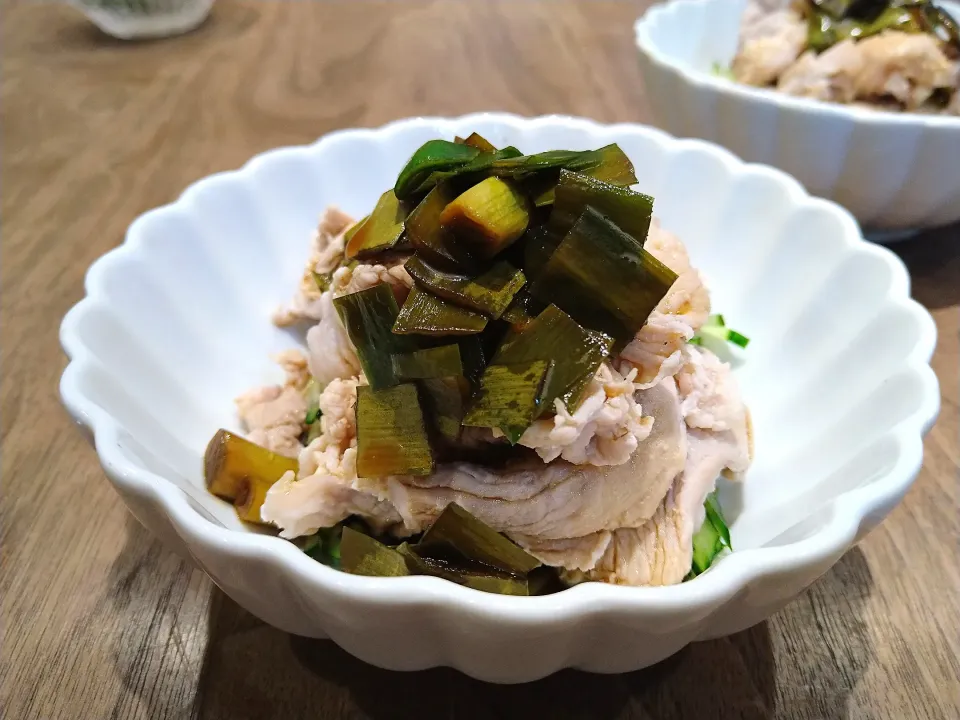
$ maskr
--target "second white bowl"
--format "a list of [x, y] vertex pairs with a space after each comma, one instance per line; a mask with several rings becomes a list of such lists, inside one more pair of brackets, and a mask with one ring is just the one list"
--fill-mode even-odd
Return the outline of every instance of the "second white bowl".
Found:
[[[939, 226], [960, 220], [960, 118], [874, 111], [789, 96], [776, 91], [754, 88], [716, 76], [712, 71], [714, 62], [727, 67], [736, 52], [741, 16], [747, 0], [676, 0], [650, 9], [634, 26], [648, 99], [659, 125], [676, 136], [701, 138], [718, 143], [748, 161], [773, 165], [795, 176], [809, 192], [835, 201], [850, 210], [865, 229], [893, 231]], [[960, 6], [947, 2], [941, 5], [960, 18]]]

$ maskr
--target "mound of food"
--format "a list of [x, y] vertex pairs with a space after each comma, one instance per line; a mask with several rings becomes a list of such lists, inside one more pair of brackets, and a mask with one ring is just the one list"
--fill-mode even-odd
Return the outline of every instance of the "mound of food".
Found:
[[277, 357], [286, 372], [286, 384], [256, 389], [236, 400], [249, 439], [221, 430], [208, 446], [205, 476], [212, 492], [235, 503], [242, 519], [273, 525], [314, 557], [349, 572], [380, 575], [429, 574], [482, 590], [521, 595], [552, 591], [583, 580], [635, 585], [673, 584], [705, 570], [731, 540], [712, 494], [721, 473], [735, 480], [747, 470], [752, 453], [749, 417], [730, 369], [708, 346], [712, 342], [748, 343], [710, 311], [709, 295], [683, 244], [653, 219], [653, 198], [629, 189], [636, 181], [632, 164], [616, 144], [593, 151], [553, 151], [525, 156], [513, 147], [497, 149], [475, 133], [466, 139], [429, 141], [416, 152], [367, 217], [357, 222], [335, 209], [327, 209], [315, 236], [307, 267], [293, 301], [273, 317], [279, 325], [307, 325], [305, 349]]
[[744, 12], [739, 49], [730, 69], [734, 79], [750, 85], [773, 88], [792, 95], [839, 103], [859, 104], [882, 109], [960, 115], [960, 26], [947, 12], [927, 0], [792, 0], [786, 7], [778, 0], [765, 3], [752, 1]]

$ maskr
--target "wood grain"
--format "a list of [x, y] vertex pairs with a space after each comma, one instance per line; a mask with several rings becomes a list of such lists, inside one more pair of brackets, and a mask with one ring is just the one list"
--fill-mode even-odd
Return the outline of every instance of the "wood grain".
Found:
[[307, 142], [336, 127], [376, 125], [403, 116], [497, 109], [529, 114], [564, 112], [610, 121], [644, 121], [648, 117], [629, 30], [644, 1], [385, 2], [248, 2], [220, 0], [211, 19], [191, 36], [131, 45], [104, 38], [77, 13], [53, 4], [10, 2], [3, 5], [2, 154], [2, 415], [2, 643], [0, 713], [12, 719], [137, 718], [555, 718], [954, 718], [960, 716], [960, 618], [957, 507], [960, 226], [934, 232], [897, 248], [912, 271], [915, 296], [933, 312], [941, 337], [933, 363], [942, 384], [943, 412], [925, 444], [925, 465], [917, 483], [889, 520], [801, 597], [769, 621], [731, 638], [695, 645], [655, 668], [614, 677], [568, 671], [523, 687], [489, 687], [446, 669], [401, 676], [365, 666], [328, 643], [290, 637], [260, 623], [215, 589], [204, 575], [165, 550], [132, 520], [102, 475], [94, 454], [59, 406], [56, 385], [65, 362], [56, 341], [59, 319], [82, 295], [83, 272], [94, 259], [121, 241], [125, 228], [138, 213], [173, 199], [187, 184], [210, 173], [237, 167], [253, 154], [277, 145]]

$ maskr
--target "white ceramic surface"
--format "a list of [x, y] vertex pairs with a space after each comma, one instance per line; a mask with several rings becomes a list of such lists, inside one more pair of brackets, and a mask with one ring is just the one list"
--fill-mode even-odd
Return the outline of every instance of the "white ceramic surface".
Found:
[[[61, 380], [63, 402], [79, 424], [90, 429], [107, 476], [140, 521], [182, 555], [192, 557], [229, 596], [262, 619], [290, 633], [330, 638], [360, 658], [383, 667], [410, 670], [445, 664], [491, 682], [525, 682], [570, 666], [601, 672], [629, 671], [657, 662], [692, 641], [729, 634], [759, 622], [795, 597], [886, 515], [905, 493], [922, 464], [921, 438], [938, 413], [938, 383], [928, 364], [935, 342], [935, 327], [928, 313], [910, 299], [906, 269], [891, 252], [863, 241], [851, 216], [830, 202], [809, 198], [795, 181], [775, 170], [744, 164], [726, 151], [635, 125], [603, 126], [581, 119], [483, 114], [453, 119], [424, 118], [400, 121], [378, 129], [336, 132], [309, 146], [280, 149], [258, 156], [240, 170], [207, 177], [170, 205], [148, 212], [131, 225], [125, 243], [93, 264], [86, 279], [87, 297], [64, 318], [60, 338], [71, 360]], [[331, 202], [357, 216], [364, 214], [421, 142], [471, 131], [530, 152], [555, 148], [588, 149], [617, 141], [636, 165], [640, 189], [655, 196], [655, 210], [667, 228], [680, 234], [711, 285], [714, 307], [753, 340], [736, 370], [756, 428], [756, 460], [743, 486], [723, 485], [720, 499], [731, 524], [735, 551], [692, 582], [670, 587], [630, 588], [588, 583], [548, 597], [520, 598], [484, 594], [433, 577], [371, 578], [346, 575], [318, 564], [281, 539], [244, 530], [229, 507], [202, 490], [201, 455], [217, 427], [236, 428], [232, 398], [250, 386], [278, 378], [269, 354], [297, 344], [299, 338], [271, 326], [269, 313], [295, 289], [318, 215]]]
[[[886, 231], [934, 227], [960, 220], [960, 118], [874, 111], [794, 97], [769, 90], [750, 87], [713, 75], [713, 63], [728, 67], [736, 52], [740, 19], [747, 0], [675, 0], [652, 8], [634, 25], [649, 104], [660, 126], [676, 136], [700, 138], [720, 144], [747, 161], [768, 164], [794, 175], [811, 194], [831, 199], [849, 209], [865, 229]], [[960, 6], [947, 2], [941, 4], [960, 19]]]

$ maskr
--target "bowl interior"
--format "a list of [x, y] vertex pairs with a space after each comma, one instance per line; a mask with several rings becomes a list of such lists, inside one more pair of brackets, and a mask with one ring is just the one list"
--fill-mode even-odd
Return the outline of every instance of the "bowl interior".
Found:
[[[721, 501], [732, 523], [733, 541], [738, 549], [791, 543], [809, 536], [830, 520], [830, 500], [887, 474], [899, 460], [896, 441], [883, 433], [919, 410], [926, 393], [905, 363], [924, 339], [915, 315], [888, 300], [905, 289], [905, 276], [882, 253], [855, 248], [856, 229], [851, 218], [830, 204], [808, 199], [796, 184], [775, 171], [743, 165], [701, 143], [673, 141], [654, 131], [567, 123], [507, 124], [480, 116], [466, 124], [440, 121], [419, 126], [338, 134], [308, 148], [285, 149], [260, 156], [240, 172], [217, 175], [190, 188], [177, 203], [145, 214], [130, 228], [127, 246], [97, 263], [87, 286], [97, 288], [74, 330], [96, 362], [85, 363], [77, 380], [81, 393], [118, 421], [122, 450], [132, 462], [203, 494], [201, 459], [206, 442], [219, 427], [238, 429], [232, 398], [248, 388], [282, 379], [269, 355], [302, 344], [302, 333], [273, 327], [270, 312], [290, 297], [301, 273], [313, 229], [325, 206], [336, 205], [358, 217], [366, 213], [416, 147], [429, 138], [476, 130], [498, 145], [513, 144], [527, 152], [559, 148], [586, 149], [617, 141], [635, 163], [639, 189], [655, 197], [655, 214], [682, 238], [711, 287], [713, 308], [752, 340], [747, 350], [730, 356], [754, 419], [756, 460], [743, 485], [722, 484]], [[203, 505], [226, 526], [246, 531], [227, 505], [211, 498]]]

